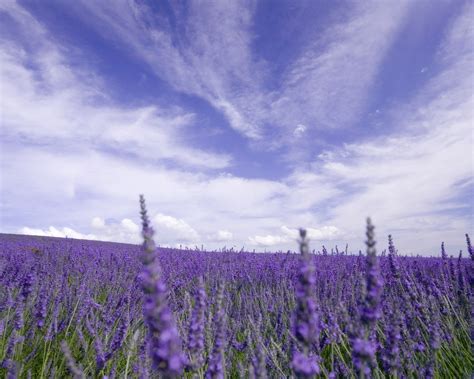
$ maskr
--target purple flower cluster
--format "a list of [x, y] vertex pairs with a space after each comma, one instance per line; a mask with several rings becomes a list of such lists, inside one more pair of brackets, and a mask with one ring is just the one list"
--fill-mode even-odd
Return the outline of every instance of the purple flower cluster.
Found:
[[190, 358], [190, 365], [191, 369], [196, 370], [202, 366], [204, 362], [203, 356], [205, 344], [205, 337], [204, 333], [205, 329], [205, 321], [206, 301], [207, 297], [203, 279], [204, 278], [200, 277], [195, 291], [194, 300], [195, 303], [189, 326], [188, 343], [188, 347]]
[[214, 311], [213, 324], [215, 331], [213, 346], [211, 353], [210, 353], [208, 365], [205, 377], [208, 379], [220, 379], [224, 378], [224, 352], [226, 336], [226, 314], [224, 308], [224, 287], [221, 283], [219, 287]]
[[381, 316], [381, 298], [383, 287], [383, 281], [380, 273], [380, 269], [376, 254], [374, 232], [374, 227], [369, 219], [367, 219], [367, 228], [366, 233], [367, 239], [366, 243], [367, 247], [366, 264], [366, 293], [360, 316], [362, 329], [353, 337], [352, 348], [353, 363], [357, 371], [367, 377], [370, 376], [371, 370], [375, 365], [375, 356], [377, 349], [377, 345], [374, 339], [375, 324]]
[[144, 239], [142, 260], [144, 267], [140, 277], [142, 289], [145, 295], [143, 310], [145, 321], [148, 327], [149, 335], [149, 352], [155, 368], [165, 377], [177, 377], [182, 374], [186, 361], [185, 357], [181, 349], [181, 341], [174, 320], [173, 315], [168, 306], [167, 299], [167, 290], [156, 255], [155, 246], [153, 239], [153, 229], [151, 228], [147, 213], [144, 197], [140, 195], [140, 200], [142, 224], [142, 234]]
[[315, 299], [314, 299], [316, 279], [315, 274], [314, 264], [309, 254], [308, 241], [306, 237], [306, 230], [300, 228], [300, 252], [301, 254], [298, 280], [295, 293], [296, 301], [296, 309], [294, 315], [294, 334], [298, 343], [293, 353], [292, 362], [293, 371], [296, 377], [311, 377], [320, 373], [319, 360], [316, 350], [318, 348], [320, 331], [319, 324], [319, 316]]

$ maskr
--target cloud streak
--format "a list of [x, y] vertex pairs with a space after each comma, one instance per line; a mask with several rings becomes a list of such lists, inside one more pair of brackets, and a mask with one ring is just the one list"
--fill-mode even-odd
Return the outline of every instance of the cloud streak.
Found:
[[188, 145], [184, 142], [187, 130], [195, 124], [194, 115], [183, 111], [177, 107], [166, 108], [153, 105], [138, 108], [124, 107], [113, 102], [106, 93], [101, 82], [80, 67], [71, 68], [65, 56], [64, 48], [58, 48], [44, 29], [33, 17], [16, 5], [12, 5], [7, 9], [7, 13], [19, 25], [26, 36], [42, 36], [34, 47], [28, 46], [23, 40], [13, 44], [3, 41], [0, 47], [0, 79], [2, 83], [2, 132], [3, 138], [29, 143], [62, 145], [72, 148], [78, 145], [87, 146], [92, 150], [100, 149], [128, 154], [151, 161], [168, 160], [176, 162], [182, 165], [213, 169], [221, 169], [227, 167], [232, 163], [229, 155], [208, 152]]
[[385, 55], [403, 22], [409, 6], [408, 2], [395, 3], [375, 2], [354, 3], [344, 7], [342, 14], [321, 36], [315, 29], [308, 37], [302, 53], [293, 61], [288, 62], [288, 68], [281, 77], [269, 78], [271, 63], [256, 56], [252, 29], [256, 7], [252, 1], [234, 1], [230, 2], [211, 2], [191, 3], [189, 9], [183, 9], [178, 5], [174, 5], [174, 24], [150, 10], [146, 5], [133, 2], [120, 2], [112, 11], [104, 4], [85, 2], [78, 9], [87, 21], [111, 39], [114, 34], [124, 48], [132, 48], [136, 55], [150, 66], [158, 76], [169, 83], [177, 90], [203, 98], [226, 117], [231, 127], [250, 139], [260, 141], [259, 146], [274, 148], [288, 142], [286, 137], [294, 131], [299, 134], [301, 130], [300, 124], [313, 131], [351, 127], [355, 124], [366, 106], [372, 85]]

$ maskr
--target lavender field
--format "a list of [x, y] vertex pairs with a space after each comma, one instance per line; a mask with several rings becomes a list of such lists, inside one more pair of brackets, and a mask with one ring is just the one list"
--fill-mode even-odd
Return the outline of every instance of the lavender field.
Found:
[[298, 254], [289, 253], [260, 254], [241, 252], [212, 252], [155, 248], [152, 229], [142, 201], [143, 246], [90, 241], [9, 235], [1, 235], [0, 274], [0, 376], [9, 378], [82, 377], [112, 378], [116, 377], [255, 378], [317, 377], [332, 378], [370, 377], [379, 378], [469, 378], [474, 368], [472, 345], [472, 293], [474, 258], [468, 235], [466, 237], [470, 259], [448, 256], [443, 247], [439, 257], [423, 258], [403, 257], [389, 237], [387, 250], [379, 241], [380, 256], [376, 255], [373, 225], [367, 224], [367, 252], [354, 255], [344, 252], [312, 251], [302, 230]]

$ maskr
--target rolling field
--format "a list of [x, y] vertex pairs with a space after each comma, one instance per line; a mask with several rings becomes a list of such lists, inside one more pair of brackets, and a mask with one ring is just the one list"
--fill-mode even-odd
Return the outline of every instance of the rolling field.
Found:
[[240, 252], [211, 252], [155, 248], [143, 203], [142, 211], [144, 246], [88, 241], [0, 234], [0, 377], [69, 377], [172, 377], [201, 378], [367, 377], [469, 378], [474, 368], [471, 336], [473, 259], [446, 256], [427, 258], [404, 257], [398, 253], [391, 239], [387, 250], [375, 256], [373, 227], [368, 223], [367, 253], [356, 255], [321, 252], [309, 253], [306, 236], [301, 231], [300, 254], [259, 254]]

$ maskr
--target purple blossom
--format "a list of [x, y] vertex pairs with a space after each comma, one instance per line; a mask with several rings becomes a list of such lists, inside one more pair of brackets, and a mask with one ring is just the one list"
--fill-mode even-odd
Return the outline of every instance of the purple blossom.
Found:
[[143, 312], [145, 321], [148, 327], [149, 349], [149, 353], [155, 368], [165, 377], [177, 377], [182, 374], [186, 361], [185, 357], [181, 349], [181, 341], [174, 320], [173, 315], [167, 304], [167, 288], [162, 276], [158, 260], [156, 257], [155, 245], [153, 239], [153, 232], [148, 219], [144, 197], [141, 194], [140, 199], [142, 226], [142, 235], [144, 239], [143, 247], [142, 260], [144, 266], [141, 275], [141, 283], [142, 289], [145, 294]]
[[400, 316], [398, 312], [399, 311], [395, 311], [388, 323], [386, 331], [386, 340], [382, 355], [383, 367], [385, 372], [390, 374], [396, 376], [401, 367], [400, 356], [400, 344], [402, 339], [400, 331]]
[[47, 297], [44, 288], [40, 291], [39, 297], [38, 302], [37, 302], [35, 314], [37, 327], [40, 329], [44, 327], [44, 322], [46, 317], [47, 309]]
[[320, 368], [318, 362], [318, 357], [314, 355], [310, 354], [306, 354], [296, 350], [293, 354], [292, 363], [292, 367], [293, 371], [298, 378], [310, 378], [320, 373]]
[[224, 308], [223, 300], [224, 286], [220, 285], [218, 290], [214, 316], [213, 319], [213, 325], [215, 329], [215, 332], [213, 348], [211, 352], [205, 377], [208, 379], [219, 379], [224, 378], [224, 352], [226, 332], [226, 314]]
[[202, 277], [200, 276], [194, 297], [195, 305], [191, 317], [189, 326], [188, 343], [188, 349], [191, 358], [190, 363], [193, 369], [199, 368], [204, 363], [204, 359], [203, 355], [204, 351], [204, 341], [205, 319], [206, 293]]
[[391, 234], [388, 237], [389, 245], [389, 249], [388, 247], [389, 253], [388, 255], [390, 268], [393, 278], [398, 279], [400, 276], [400, 269], [397, 260], [397, 254], [393, 241]]
[[127, 316], [126, 318], [126, 316], [121, 319], [112, 339], [109, 350], [105, 356], [106, 360], [109, 360], [116, 351], [120, 349], [125, 339], [129, 325], [129, 321]]
[[465, 235], [466, 239], [467, 247], [469, 255], [472, 261], [473, 259], [474, 261], [474, 250], [471, 244], [470, 238], [468, 234], [466, 233]]
[[74, 379], [81, 379], [85, 378], [85, 376], [83, 372], [81, 367], [77, 365], [72, 355], [68, 345], [66, 341], [62, 341], [61, 345], [61, 349], [66, 359], [66, 363], [69, 370]]
[[441, 256], [443, 260], [445, 260], [449, 257], [448, 256], [445, 250], [444, 242], [442, 242], [441, 245]]
[[381, 297], [383, 284], [378, 261], [377, 259], [375, 246], [376, 242], [374, 236], [374, 227], [371, 222], [370, 217], [367, 220], [367, 229], [366, 233], [367, 239], [366, 243], [367, 247], [366, 264], [366, 292], [364, 302], [362, 306], [360, 318], [364, 331], [363, 335], [356, 335], [352, 341], [352, 352], [353, 362], [357, 372], [366, 376], [370, 376], [371, 369], [375, 364], [375, 354], [378, 347], [372, 337], [375, 324], [381, 315]]
[[309, 254], [308, 241], [306, 237], [306, 231], [300, 228], [300, 265], [297, 284], [295, 293], [296, 299], [296, 307], [293, 324], [294, 334], [299, 345], [293, 353], [292, 362], [292, 367], [294, 374], [298, 377], [303, 377], [314, 376], [320, 372], [318, 361], [318, 356], [314, 354], [314, 350], [318, 347], [320, 330], [319, 329], [319, 315], [317, 309], [316, 302], [314, 298], [316, 281], [314, 265], [312, 260]]

